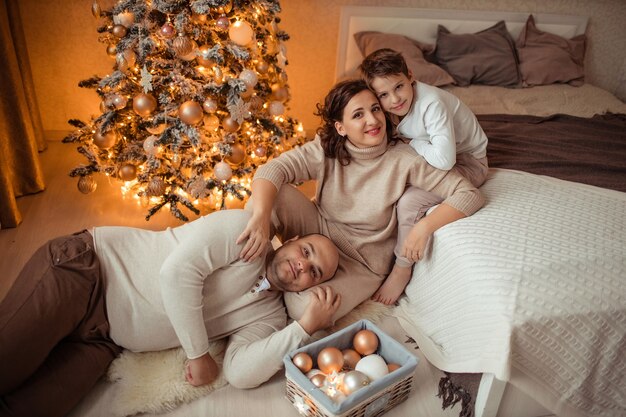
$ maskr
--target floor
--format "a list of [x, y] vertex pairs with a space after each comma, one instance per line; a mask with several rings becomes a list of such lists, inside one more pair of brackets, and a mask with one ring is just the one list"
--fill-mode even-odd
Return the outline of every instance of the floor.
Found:
[[[5, 296], [25, 262], [37, 248], [51, 238], [99, 225], [120, 225], [154, 229], [177, 226], [182, 223], [164, 210], [158, 213], [149, 221], [144, 220], [148, 210], [132, 197], [122, 198], [119, 185], [98, 177], [98, 188], [93, 194], [85, 195], [77, 190], [77, 179], [68, 177], [67, 173], [78, 164], [83, 162], [80, 155], [73, 149], [74, 145], [51, 141], [47, 150], [40, 154], [47, 186], [46, 191], [17, 199], [24, 222], [16, 228], [0, 229], [0, 301]], [[240, 390], [227, 386], [189, 404], [183, 405], [166, 414], [170, 416], [256, 416], [297, 416], [298, 412], [285, 397], [285, 375], [279, 372], [267, 383], [253, 390]], [[407, 343], [407, 348], [419, 358], [412, 390], [408, 400], [384, 414], [390, 417], [417, 416], [428, 417], [457, 417], [461, 407], [445, 410], [441, 410], [441, 400], [436, 397], [439, 381], [443, 373], [428, 363], [419, 350]], [[115, 399], [114, 385], [102, 381], [78, 406], [71, 415], [75, 417], [111, 416], [110, 405]], [[531, 399], [508, 385], [497, 416], [516, 417], [545, 416], [549, 414]], [[407, 337], [395, 318], [387, 318], [379, 327], [401, 342], [405, 342]], [[309, 194], [314, 192], [312, 184], [305, 184], [304, 191]]]

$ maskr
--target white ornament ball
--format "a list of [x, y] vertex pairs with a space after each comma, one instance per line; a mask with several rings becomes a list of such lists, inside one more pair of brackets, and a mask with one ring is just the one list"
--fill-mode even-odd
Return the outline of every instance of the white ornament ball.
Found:
[[228, 163], [224, 162], [220, 162], [216, 164], [214, 168], [214, 172], [215, 176], [218, 180], [225, 181], [229, 180], [232, 176], [232, 170]]
[[243, 21], [235, 21], [229, 28], [229, 38], [235, 43], [241, 46], [244, 46], [248, 44], [252, 41], [254, 33], [252, 27], [247, 22]]
[[388, 374], [388, 368], [386, 363], [384, 359], [379, 355], [375, 354], [371, 354], [362, 358], [356, 365], [355, 370], [364, 373], [372, 381], [376, 380], [383, 377]]
[[116, 94], [111, 98], [111, 102], [114, 107], [119, 110], [125, 108], [128, 102], [128, 98], [124, 96], [119, 94]]
[[274, 116], [278, 116], [283, 114], [285, 110], [284, 104], [279, 101], [271, 101], [269, 105], [269, 113]]
[[218, 107], [217, 102], [211, 98], [207, 98], [202, 104], [203, 110], [207, 113], [211, 114], [216, 112]]
[[239, 75], [239, 79], [243, 81], [249, 89], [250, 89], [254, 88], [258, 81], [258, 77], [255, 71], [248, 69], [244, 69]]
[[147, 154], [152, 155], [156, 155], [158, 152], [158, 147], [159, 146], [154, 143], [159, 139], [156, 135], [151, 135], [145, 139], [143, 144], [143, 148], [146, 153]]

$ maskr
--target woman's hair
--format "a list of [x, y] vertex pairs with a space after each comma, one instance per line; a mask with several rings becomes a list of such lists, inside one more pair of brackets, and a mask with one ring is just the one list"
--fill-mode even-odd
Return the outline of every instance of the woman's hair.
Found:
[[[349, 165], [351, 158], [350, 154], [345, 145], [346, 137], [340, 135], [335, 128], [335, 122], [342, 122], [344, 110], [350, 100], [359, 93], [365, 90], [369, 90], [367, 84], [362, 80], [348, 80], [337, 83], [326, 96], [323, 105], [318, 102], [316, 115], [320, 116], [322, 120], [322, 125], [317, 129], [317, 133], [320, 137], [322, 146], [326, 157], [338, 159], [341, 165]], [[387, 142], [393, 142], [397, 141], [392, 136], [393, 129], [392, 124], [387, 115], [385, 114], [386, 124]]]

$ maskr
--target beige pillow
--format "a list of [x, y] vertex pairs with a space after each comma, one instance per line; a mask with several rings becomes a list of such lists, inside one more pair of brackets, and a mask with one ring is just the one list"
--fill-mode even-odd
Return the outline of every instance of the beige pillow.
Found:
[[523, 30], [520, 34], [516, 44], [520, 62], [519, 66], [524, 86], [543, 85], [558, 83], [567, 83], [578, 86], [584, 84], [584, 58], [586, 39], [585, 35], [579, 35], [569, 40], [554, 34], [547, 33], [536, 28], [534, 17], [530, 15]]
[[457, 85], [462, 86], [473, 84], [478, 84], [502, 86], [519, 86], [520, 79], [514, 41], [509, 34], [504, 21], [500, 21], [496, 25], [473, 34], [453, 34], [443, 26], [439, 25], [435, 54], [438, 64], [454, 77]]
[[379, 49], [389, 48], [401, 53], [405, 60], [409, 69], [412, 73], [415, 79], [430, 85], [437, 86], [451, 84], [455, 81], [447, 72], [438, 66], [427, 61], [424, 57], [424, 52], [428, 52], [434, 49], [432, 45], [423, 44], [417, 41], [401, 35], [384, 33], [371, 31], [359, 32], [354, 35], [357, 44], [364, 57]]

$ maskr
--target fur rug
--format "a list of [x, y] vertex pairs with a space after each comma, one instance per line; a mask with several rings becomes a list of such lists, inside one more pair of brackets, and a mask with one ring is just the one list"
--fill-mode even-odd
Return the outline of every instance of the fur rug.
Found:
[[[142, 413], [149, 413], [158, 414], [170, 411], [183, 403], [189, 402], [201, 397], [227, 384], [221, 372], [216, 381], [206, 386], [200, 387], [193, 387], [185, 380], [184, 371], [184, 365], [186, 357], [181, 347], [158, 352], [134, 353], [126, 350], [112, 363], [108, 371], [108, 379], [114, 384], [115, 394], [115, 400], [112, 404], [112, 411], [115, 416], [124, 417]], [[375, 323], [390, 312], [393, 307], [367, 300], [338, 321], [330, 330], [331, 333], [341, 329], [361, 319], [367, 319]], [[222, 365], [226, 343], [225, 339], [210, 344], [210, 352], [212, 356], [220, 366]]]

